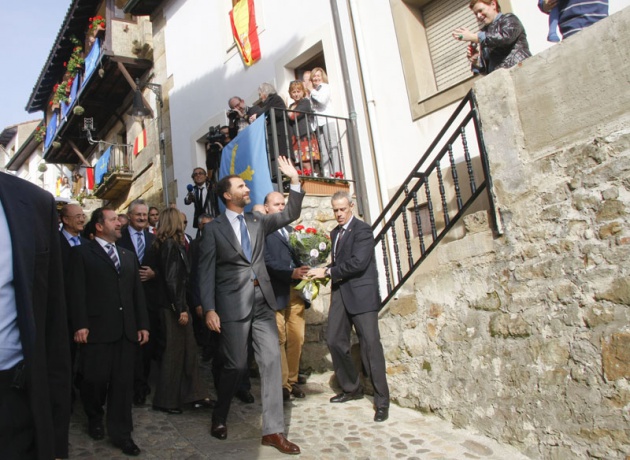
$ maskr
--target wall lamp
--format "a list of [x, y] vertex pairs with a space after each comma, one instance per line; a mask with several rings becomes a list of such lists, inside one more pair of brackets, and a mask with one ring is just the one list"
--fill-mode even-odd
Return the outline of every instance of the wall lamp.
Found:
[[163, 130], [162, 117], [163, 100], [162, 99], [162, 85], [153, 83], [145, 83], [141, 85], [140, 81], [137, 77], [135, 81], [136, 86], [133, 97], [133, 102], [131, 115], [135, 121], [141, 122], [152, 114], [151, 110], [145, 106], [142, 91], [145, 87], [149, 89], [155, 94], [159, 107], [157, 116], [159, 139], [159, 147], [161, 162], [162, 182], [164, 197], [165, 207], [169, 208], [169, 199], [166, 174], [166, 163], [165, 138]]

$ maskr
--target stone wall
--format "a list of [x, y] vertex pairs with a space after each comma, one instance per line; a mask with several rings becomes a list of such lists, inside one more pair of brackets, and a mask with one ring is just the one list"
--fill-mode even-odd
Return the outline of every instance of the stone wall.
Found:
[[560, 459], [579, 458], [623, 459], [630, 456], [630, 222], [630, 55], [630, 9], [625, 10], [508, 71], [498, 71], [475, 84], [502, 234], [494, 237], [486, 211], [466, 216], [464, 237], [439, 247], [433, 258], [437, 261], [415, 278], [415, 297], [390, 302], [380, 321], [393, 399], [401, 405], [435, 413], [461, 427], [467, 427], [516, 446], [532, 458]]
[[[630, 201], [630, 58], [630, 9], [613, 16], [511, 70], [495, 72], [475, 85], [494, 187], [495, 210], [472, 213], [465, 218], [465, 229], [431, 255], [417, 272], [412, 288], [416, 295], [391, 301], [382, 313], [381, 330], [393, 399], [400, 405], [434, 413], [462, 427], [473, 428], [500, 441], [514, 444], [530, 457], [552, 459], [585, 458], [623, 459], [630, 456], [630, 262], [630, 230], [628, 208]], [[308, 326], [302, 365], [318, 371], [332, 367], [324, 339], [329, 296], [326, 289], [307, 313]], [[334, 225], [328, 201], [307, 196], [302, 217], [305, 223], [329, 231]], [[488, 212], [496, 212], [501, 222], [500, 237], [490, 228]]]

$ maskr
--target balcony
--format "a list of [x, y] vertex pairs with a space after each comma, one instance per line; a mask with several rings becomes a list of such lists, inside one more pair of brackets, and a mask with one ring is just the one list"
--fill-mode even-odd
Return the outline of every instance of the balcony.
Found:
[[[48, 129], [44, 146], [44, 159], [50, 163], [76, 164], [81, 162], [87, 165], [89, 157], [97, 152], [96, 146], [86, 135], [84, 128], [84, 118], [92, 118], [93, 138], [106, 139], [114, 127], [124, 121], [125, 111], [131, 104], [135, 78], [143, 79], [152, 67], [151, 24], [147, 18], [129, 16], [124, 18], [110, 17], [101, 2], [90, 0], [74, 0], [71, 5], [27, 106], [29, 112], [41, 110], [45, 112]], [[54, 110], [50, 106], [54, 85], [61, 82], [66, 72], [65, 64], [71, 54], [77, 39], [85, 50], [85, 65], [75, 78], [69, 102]], [[90, 18], [100, 14], [106, 19], [102, 30], [96, 31], [90, 27]], [[74, 110], [79, 105], [83, 110]]]
[[96, 185], [93, 194], [100, 199], [112, 201], [127, 194], [131, 186], [133, 178], [133, 171], [131, 167], [131, 161], [129, 153], [129, 148], [124, 146], [115, 146], [106, 150], [96, 164], [95, 169], [95, 181]]

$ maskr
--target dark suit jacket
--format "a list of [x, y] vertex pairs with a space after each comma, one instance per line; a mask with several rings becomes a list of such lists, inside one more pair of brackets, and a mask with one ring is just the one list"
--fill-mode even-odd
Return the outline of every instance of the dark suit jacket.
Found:
[[55, 201], [49, 193], [23, 180], [0, 172], [0, 198], [6, 216], [11, 237], [17, 316], [25, 362], [27, 366], [29, 389], [28, 395], [35, 427], [38, 459], [48, 459], [56, 457], [68, 457], [68, 429], [70, 417], [70, 383], [71, 375], [67, 319], [64, 294], [64, 285], [58, 231], [58, 220]]
[[[61, 250], [62, 262], [63, 267], [64, 271], [64, 277], [67, 277], [67, 272], [68, 262], [71, 246], [67, 239], [64, 235], [62, 231], [59, 231], [59, 238]], [[79, 235], [80, 241], [81, 239], [81, 244], [87, 244], [90, 240]]]
[[137, 344], [137, 331], [143, 329], [150, 330], [143, 290], [139, 275], [139, 267], [136, 256], [131, 252], [119, 246], [117, 248], [121, 266], [120, 275], [116, 270], [114, 264], [106, 252], [95, 239], [88, 244], [72, 247], [70, 256], [69, 279], [72, 284], [74, 294], [68, 301], [74, 331], [84, 328], [89, 329], [88, 343], [108, 343], [118, 341], [124, 337]]
[[215, 188], [211, 182], [207, 181], [205, 185], [206, 191], [204, 200], [198, 200], [197, 197], [198, 186], [194, 184], [192, 193], [194, 198], [193, 200], [188, 200], [188, 193], [184, 199], [185, 204], [188, 205], [194, 202], [194, 213], [193, 228], [198, 228], [198, 217], [202, 214], [206, 213], [214, 217], [219, 216], [218, 198], [216, 194]]
[[[288, 242], [277, 230], [266, 237], [265, 258], [265, 262], [276, 298], [277, 308], [279, 310], [285, 309], [289, 304], [290, 298], [290, 292], [295, 280], [293, 280], [292, 275], [295, 268], [300, 266], [299, 262], [295, 260]], [[285, 228], [289, 234], [293, 231], [292, 227], [286, 226]]]
[[272, 309], [277, 310], [277, 306], [275, 296], [264, 261], [265, 236], [288, 224], [299, 217], [304, 194], [291, 190], [286, 208], [280, 213], [268, 215], [246, 213], [245, 218], [250, 235], [252, 251], [252, 262], [248, 261], [226, 216], [222, 214], [204, 227], [200, 246], [199, 269], [199, 276], [201, 299], [204, 311], [216, 310], [222, 322], [237, 321], [244, 319], [250, 314], [254, 303], [254, 284], [250, 281], [255, 273], [266, 301]]
[[[351, 315], [380, 310], [380, 298], [378, 284], [378, 275], [374, 255], [374, 241], [372, 229], [369, 225], [354, 217], [350, 223], [335, 257], [334, 255], [330, 270], [332, 282], [332, 290], [340, 292], [346, 309]], [[339, 230], [338, 226], [331, 233], [331, 240], [336, 243]]]
[[[154, 245], [156, 236], [147, 229], [143, 230], [145, 241], [145, 250], [143, 260], [141, 265], [150, 267], [156, 274], [155, 278], [142, 283], [144, 288], [145, 299], [146, 305], [148, 309], [154, 309], [159, 299], [158, 289], [159, 267], [157, 250]], [[121, 238], [116, 242], [117, 246], [124, 248], [132, 252], [137, 257], [136, 251], [127, 226], [121, 228]]]

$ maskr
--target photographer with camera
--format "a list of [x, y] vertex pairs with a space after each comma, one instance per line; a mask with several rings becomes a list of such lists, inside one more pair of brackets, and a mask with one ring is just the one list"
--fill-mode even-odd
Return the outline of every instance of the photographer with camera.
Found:
[[252, 114], [250, 107], [247, 107], [245, 101], [241, 98], [237, 96], [234, 96], [229, 99], [228, 103], [229, 109], [226, 113], [229, 120], [229, 127], [230, 137], [233, 138], [250, 124], [249, 119]]
[[215, 189], [216, 183], [209, 179], [206, 172], [203, 168], [198, 167], [193, 170], [191, 177], [196, 185], [188, 184], [188, 193], [184, 199], [185, 206], [194, 203], [194, 214], [193, 227], [198, 229], [197, 236], [199, 236], [198, 221], [198, 217], [204, 213], [216, 218], [219, 214], [218, 202]]

